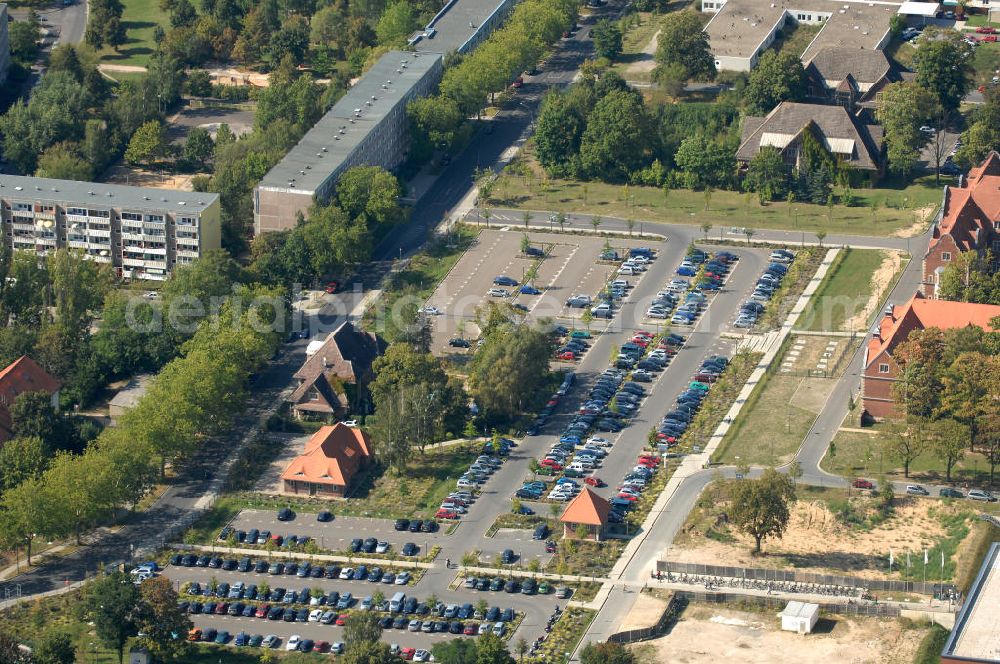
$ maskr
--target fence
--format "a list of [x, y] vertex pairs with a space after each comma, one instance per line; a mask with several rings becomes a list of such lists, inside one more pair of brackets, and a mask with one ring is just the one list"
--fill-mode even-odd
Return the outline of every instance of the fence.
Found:
[[[789, 603], [787, 599], [721, 592], [683, 591], [676, 591], [675, 596], [687, 601], [715, 603], [728, 603], [760, 605], [777, 608], [783, 608]], [[819, 607], [823, 611], [845, 615], [855, 615], [897, 617], [901, 615], [901, 609], [897, 606], [882, 603], [878, 604], [861, 602], [848, 604], [830, 603], [818, 603]]]
[[608, 637], [609, 642], [623, 644], [632, 643], [657, 637], [665, 633], [669, 625], [673, 622], [677, 615], [687, 604], [687, 599], [683, 593], [675, 593], [670, 598], [662, 614], [655, 624], [649, 627], [624, 631], [613, 634]]
[[678, 574], [678, 573], [722, 577], [729, 579], [745, 579], [749, 581], [782, 582], [863, 588], [875, 592], [898, 592], [937, 596], [955, 591], [954, 585], [938, 583], [881, 579], [873, 579], [772, 569], [735, 567], [665, 561], [657, 561], [656, 568], [658, 572]]

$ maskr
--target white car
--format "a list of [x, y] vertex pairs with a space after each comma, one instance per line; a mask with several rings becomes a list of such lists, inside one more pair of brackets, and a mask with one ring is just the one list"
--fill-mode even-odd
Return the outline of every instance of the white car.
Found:
[[349, 567], [345, 567], [340, 571], [339, 578], [341, 580], [348, 580], [352, 578], [354, 570]]
[[426, 662], [430, 661], [430, 657], [431, 655], [429, 651], [423, 649], [419, 649], [414, 652], [413, 661], [418, 662]]
[[340, 423], [348, 427], [355, 428], [358, 426], [358, 421], [354, 419], [350, 419], [352, 420], [345, 420]]
[[628, 265], [624, 265], [618, 269], [617, 273], [621, 275], [634, 275], [639, 271], [632, 266]]
[[989, 491], [974, 489], [968, 492], [967, 497], [972, 500], [986, 502], [993, 502], [997, 500]]
[[427, 306], [420, 309], [419, 313], [430, 315], [440, 315], [441, 311], [437, 307], [431, 306]]
[[650, 308], [646, 313], [647, 317], [657, 319], [666, 319], [669, 314], [667, 310], [660, 308]]
[[919, 131], [923, 133], [932, 134], [936, 131], [933, 127], [925, 125], [919, 128]]
[[310, 612], [308, 618], [308, 622], [318, 622], [322, 616], [323, 612], [321, 610], [317, 609]]
[[299, 645], [301, 641], [301, 637], [298, 635], [292, 635], [288, 640], [286, 644], [285, 651], [293, 651], [297, 650]]
[[159, 295], [158, 292], [154, 291], [149, 291], [145, 293], [145, 297], [149, 299], [158, 299]]
[[376, 553], [382, 554], [387, 552], [389, 548], [389, 543], [386, 541], [381, 541], [377, 543], [376, 549]]
[[411, 578], [411, 574], [405, 571], [396, 576], [395, 581], [395, 585], [406, 585]]
[[586, 440], [586, 445], [594, 445], [602, 447], [607, 447], [611, 446], [611, 442], [602, 437], [596, 436], [592, 436]]
[[491, 297], [507, 298], [510, 294], [508, 290], [501, 288], [490, 288], [487, 294]]

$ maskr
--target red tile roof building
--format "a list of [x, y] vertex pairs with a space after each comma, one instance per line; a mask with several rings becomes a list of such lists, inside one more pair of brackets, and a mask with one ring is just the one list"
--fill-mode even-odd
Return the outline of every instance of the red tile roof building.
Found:
[[1000, 315], [1000, 306], [927, 299], [918, 292], [905, 305], [895, 305], [888, 309], [867, 344], [863, 374], [863, 403], [865, 411], [872, 417], [879, 419], [901, 416], [895, 407], [893, 387], [903, 372], [894, 354], [895, 348], [908, 338], [911, 332], [928, 328], [953, 329], [972, 325], [993, 331], [991, 321]]
[[596, 494], [589, 488], [585, 487], [567, 506], [560, 519], [564, 526], [564, 537], [576, 537], [577, 526], [584, 525], [588, 532], [587, 537], [600, 541], [603, 537], [604, 529], [607, 523], [610, 510], [610, 505], [608, 501]]
[[282, 491], [287, 494], [344, 498], [357, 472], [371, 459], [371, 440], [360, 428], [353, 428], [339, 423], [334, 425], [321, 427], [307, 442], [303, 453], [292, 461], [282, 474]]
[[990, 250], [995, 258], [1000, 258], [1000, 155], [994, 150], [979, 167], [972, 168], [959, 187], [945, 187], [941, 210], [923, 260], [923, 279], [922, 292], [929, 297], [936, 297], [941, 275], [945, 267], [961, 253], [975, 251], [980, 254]]
[[58, 410], [60, 382], [46, 372], [36, 363], [27, 356], [22, 356], [0, 372], [0, 444], [12, 438], [15, 434], [10, 410], [19, 395], [28, 392], [44, 392], [51, 395], [51, 403], [54, 410]]

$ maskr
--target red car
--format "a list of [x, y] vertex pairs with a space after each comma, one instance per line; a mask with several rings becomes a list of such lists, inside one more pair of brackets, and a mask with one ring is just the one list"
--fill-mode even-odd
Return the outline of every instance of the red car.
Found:
[[415, 649], [410, 647], [405, 647], [400, 650], [399, 656], [404, 660], [412, 660], [415, 654]]
[[553, 407], [558, 405], [559, 401], [558, 396], [554, 396], [547, 402], [547, 406]]
[[590, 486], [596, 487], [600, 487], [605, 486], [604, 482], [600, 478], [591, 476], [584, 479], [584, 483]]
[[852, 484], [853, 488], [868, 489], [874, 489], [875, 485], [870, 481], [862, 478], [857, 478]]
[[330, 651], [330, 643], [326, 641], [319, 641], [314, 644], [313, 651], [323, 653]]
[[565, 351], [558, 354], [556, 359], [567, 361], [571, 361], [576, 359], [575, 353], [571, 351]]
[[349, 616], [348, 614], [339, 614], [335, 620], [335, 624], [339, 626], [344, 626]]
[[998, 38], [997, 35], [990, 34], [979, 38], [980, 43], [981, 42], [997, 42]]
[[660, 462], [660, 458], [649, 455], [644, 455], [639, 456], [638, 462], [641, 463], [649, 462], [657, 466]]
[[633, 495], [628, 493], [620, 492], [617, 497], [628, 501], [633, 502], [638, 500], [638, 496]]
[[437, 511], [434, 518], [441, 519], [446, 519], [455, 520], [459, 518], [459, 515], [456, 511], [442, 508]]
[[647, 339], [640, 337], [636, 336], [630, 341], [633, 343], [643, 348], [648, 347], [649, 343]]
[[216, 605], [214, 613], [218, 615], [224, 615], [228, 613], [229, 603], [221, 602]]
[[478, 633], [478, 627], [476, 624], [469, 622], [464, 628], [463, 632], [465, 635], [474, 636]]
[[676, 437], [672, 436], [662, 433], [657, 433], [657, 437], [659, 441], [669, 443], [676, 443], [677, 441]]
[[997, 34], [997, 29], [992, 27], [979, 27], [974, 31], [981, 34]]
[[650, 459], [639, 459], [637, 464], [648, 468], [652, 470], [656, 469], [659, 463]]
[[523, 82], [523, 77], [519, 76], [513, 81], [512, 86], [514, 88], [520, 88], [523, 86], [524, 80]]
[[649, 331], [640, 330], [633, 335], [636, 337], [642, 337], [648, 339], [652, 339], [655, 335]]
[[332, 281], [327, 283], [324, 289], [326, 293], [332, 294], [337, 292], [340, 287], [340, 283], [337, 281]]
[[546, 541], [545, 550], [548, 553], [554, 553], [557, 547], [556, 543], [552, 540]]
[[258, 607], [254, 615], [258, 618], [266, 618], [267, 615], [271, 608], [269, 604], [265, 604]]
[[564, 467], [556, 461], [550, 459], [545, 459], [539, 464], [544, 467], [550, 468], [555, 471], [561, 471]]

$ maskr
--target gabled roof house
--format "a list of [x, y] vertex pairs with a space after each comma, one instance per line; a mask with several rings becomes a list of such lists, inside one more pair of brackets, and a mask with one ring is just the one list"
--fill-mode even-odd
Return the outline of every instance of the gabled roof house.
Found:
[[582, 525], [587, 529], [587, 537], [598, 541], [602, 540], [610, 511], [610, 504], [603, 498], [592, 491], [589, 487], [585, 487], [567, 506], [559, 520], [564, 524], [564, 537], [577, 537], [577, 528]]
[[353, 479], [371, 458], [371, 440], [361, 429], [338, 423], [331, 426], [324, 426], [315, 433], [306, 444], [303, 453], [294, 459], [281, 474], [282, 492], [287, 494], [326, 497], [345, 497]]
[[22, 356], [0, 372], [0, 444], [12, 438], [15, 434], [10, 410], [13, 406], [17, 397], [23, 393], [32, 392], [44, 392], [50, 395], [52, 408], [57, 411], [59, 406], [59, 391], [62, 383], [46, 372], [36, 363], [27, 356]]

